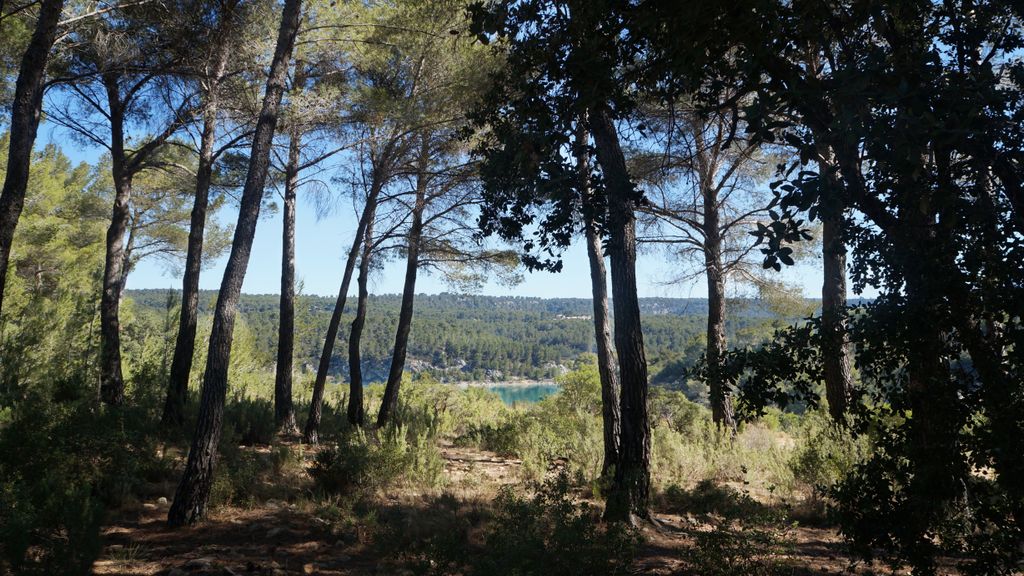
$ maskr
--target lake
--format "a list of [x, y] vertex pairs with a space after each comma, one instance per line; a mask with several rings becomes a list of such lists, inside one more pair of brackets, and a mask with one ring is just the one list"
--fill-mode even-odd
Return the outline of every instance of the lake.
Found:
[[497, 393], [506, 404], [529, 403], [535, 403], [553, 394], [559, 390], [559, 386], [551, 384], [525, 385], [499, 385], [486, 386], [488, 389]]

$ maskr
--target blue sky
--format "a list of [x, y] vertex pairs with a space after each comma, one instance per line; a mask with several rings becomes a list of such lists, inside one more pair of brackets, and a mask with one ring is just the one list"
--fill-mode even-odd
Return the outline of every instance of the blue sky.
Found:
[[[303, 200], [300, 192], [296, 231], [296, 275], [304, 294], [336, 295], [343, 270], [345, 254], [350, 246], [356, 225], [356, 218], [350, 209], [342, 209], [324, 219], [318, 219], [312, 202]], [[580, 242], [567, 252], [562, 273], [526, 272], [520, 285], [509, 287], [490, 281], [479, 293], [490, 295], [513, 295], [539, 297], [569, 297], [588, 298], [590, 294], [589, 271], [585, 248]], [[280, 213], [269, 213], [265, 211], [258, 225], [251, 258], [243, 287], [245, 293], [279, 293], [282, 219]], [[668, 284], [669, 279], [678, 276], [680, 264], [669, 262], [662, 251], [641, 254], [638, 259], [638, 289], [641, 297], [706, 297], [706, 289], [701, 279], [688, 284]], [[155, 288], [181, 288], [181, 281], [161, 260], [142, 261], [128, 278], [128, 289]], [[83, 148], [69, 139], [61, 129], [51, 124], [42, 124], [37, 145], [56, 142], [73, 161], [94, 162], [102, 152], [95, 148]], [[400, 293], [403, 280], [404, 262], [391, 261], [371, 277], [370, 291], [377, 294]], [[807, 297], [818, 297], [822, 278], [816, 266], [806, 265], [784, 270], [784, 279], [801, 285]], [[224, 271], [225, 255], [203, 271], [200, 283], [202, 289], [217, 289]], [[452, 290], [440, 277], [422, 273], [417, 283], [417, 293], [438, 293]], [[220, 214], [222, 221], [233, 221], [235, 213], [227, 209]]]

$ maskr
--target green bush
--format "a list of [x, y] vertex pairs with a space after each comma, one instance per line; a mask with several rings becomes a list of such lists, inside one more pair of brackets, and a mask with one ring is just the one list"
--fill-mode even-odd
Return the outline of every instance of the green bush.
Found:
[[256, 454], [234, 447], [230, 448], [222, 447], [218, 465], [211, 488], [210, 503], [211, 507], [230, 506], [251, 507], [257, 500], [257, 491], [260, 486], [259, 477], [263, 467]]
[[585, 575], [590, 576], [627, 574], [640, 539], [635, 532], [618, 524], [600, 525], [597, 509], [573, 497], [568, 476], [563, 473], [539, 485], [532, 497], [524, 498], [509, 488], [503, 489], [495, 501], [495, 516], [485, 536], [482, 556], [469, 573], [477, 576], [518, 575]]
[[829, 418], [827, 414], [815, 411], [806, 414], [799, 429], [797, 439], [797, 448], [788, 462], [795, 479], [813, 488], [819, 493], [823, 493], [850, 474], [856, 465], [868, 455], [870, 439], [865, 436], [855, 438], [848, 429], [838, 427]]
[[686, 513], [703, 516], [715, 515], [726, 518], [751, 520], [765, 514], [767, 509], [747, 494], [730, 487], [718, 485], [710, 480], [703, 480], [690, 490], [674, 485], [669, 486], [662, 495], [663, 504], [666, 510], [675, 513]]
[[0, 428], [0, 572], [7, 568], [17, 573], [64, 574], [86, 574], [100, 551], [99, 531], [105, 508], [119, 506], [139, 493], [142, 481], [164, 467], [165, 463], [158, 461], [153, 443], [143, 431], [145, 418], [133, 409], [102, 409], [89, 402], [58, 403], [32, 396], [18, 405], [12, 420]]
[[784, 530], [769, 525], [722, 522], [715, 522], [708, 529], [691, 531], [692, 543], [682, 549], [680, 558], [688, 568], [680, 574], [699, 576], [783, 576], [801, 573], [792, 566], [778, 559], [792, 546]]
[[443, 461], [432, 438], [424, 432], [412, 434], [412, 439], [406, 426], [391, 426], [379, 432], [376, 438], [359, 429], [346, 436], [335, 445], [322, 448], [316, 455], [309, 471], [317, 491], [324, 495], [369, 494], [404, 480], [414, 482], [419, 486], [436, 486], [441, 482], [443, 475]]
[[[453, 497], [443, 496], [415, 515], [416, 525], [400, 522], [384, 531], [378, 544], [386, 555], [399, 558], [420, 574], [463, 574], [467, 576], [607, 576], [627, 574], [640, 542], [638, 532], [619, 524], [601, 524], [598, 509], [572, 495], [569, 476], [564, 472], [539, 484], [532, 484], [532, 495], [519, 495], [509, 486], [502, 489], [489, 508], [465, 505]], [[478, 525], [483, 527], [479, 538], [469, 536]], [[424, 533], [422, 523], [430, 527], [429, 533]]]

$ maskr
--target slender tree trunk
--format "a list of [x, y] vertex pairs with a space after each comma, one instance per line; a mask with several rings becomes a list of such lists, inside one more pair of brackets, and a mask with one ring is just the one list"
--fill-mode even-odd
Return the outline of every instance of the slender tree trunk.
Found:
[[842, 208], [839, 202], [840, 186], [828, 147], [819, 143], [819, 172], [828, 185], [833, 197], [822, 209], [823, 239], [822, 337], [823, 368], [829, 412], [835, 422], [844, 423], [852, 392], [851, 355], [845, 319], [846, 299], [846, 257], [842, 234]]
[[[604, 261], [602, 242], [593, 205], [584, 207], [585, 230], [592, 289], [593, 316], [599, 375], [601, 384], [604, 457], [602, 465], [602, 477], [609, 477], [613, 474], [619, 458], [619, 437], [621, 433], [620, 392], [612, 341], [608, 302], [607, 273]], [[576, 156], [581, 188], [589, 199], [592, 192], [589, 187], [590, 167], [586, 147], [589, 136], [582, 121], [577, 133]]]
[[[407, 241], [407, 264], [399, 318], [388, 379], [378, 415], [377, 426], [382, 428], [397, 410], [400, 385], [403, 376], [414, 309], [415, 291], [419, 260], [419, 255], [423, 223], [423, 216], [426, 200], [427, 175], [421, 171], [417, 178], [416, 197], [412, 215], [413, 217]], [[421, 168], [426, 170], [426, 156], [422, 157]], [[425, 145], [423, 153], [427, 153]]]
[[64, 5], [64, 0], [42, 0], [35, 29], [21, 60], [12, 106], [10, 136], [6, 173], [0, 198], [0, 312], [2, 312], [3, 293], [14, 234], [23, 206], [28, 184], [32, 153], [40, 119], [46, 66], [56, 35], [56, 30]]
[[324, 392], [331, 359], [355, 266], [366, 230], [375, 217], [377, 200], [381, 187], [378, 182], [374, 182], [363, 209], [351, 247], [348, 254], [341, 284], [335, 306], [329, 323], [313, 389], [309, 413], [303, 433], [303, 443], [318, 444], [318, 434], [321, 418]]
[[358, 278], [358, 299], [356, 315], [351, 325], [348, 348], [350, 375], [350, 391], [347, 410], [348, 421], [354, 426], [362, 426], [365, 421], [365, 409], [363, 399], [363, 388], [360, 350], [362, 333], [365, 323], [368, 301], [368, 281], [370, 262], [373, 250], [373, 221], [367, 224], [364, 238]]
[[293, 368], [295, 301], [294, 287], [295, 281], [295, 214], [301, 146], [301, 134], [295, 128], [290, 139], [288, 166], [286, 166], [283, 223], [281, 288], [277, 362], [275, 384], [275, 423], [280, 433], [293, 434], [297, 432], [292, 397], [292, 376]]
[[639, 196], [631, 182], [613, 121], [607, 108], [601, 107], [590, 111], [589, 122], [596, 146], [597, 158], [607, 186], [609, 245], [614, 312], [614, 335], [620, 373], [621, 395], [620, 399], [621, 425], [619, 461], [605, 510], [605, 518], [615, 521], [633, 521], [634, 517], [648, 518], [649, 514], [651, 437], [647, 408], [648, 383], [647, 369], [636, 284], [636, 243], [634, 210]]
[[599, 373], [601, 382], [602, 412], [604, 447], [604, 457], [602, 465], [602, 476], [606, 477], [614, 473], [619, 457], [619, 445], [621, 430], [620, 403], [620, 392], [611, 335], [611, 324], [609, 314], [607, 284], [607, 276], [601, 240], [593, 220], [586, 222], [586, 234], [592, 289], [594, 324]]
[[[214, 70], [206, 95], [207, 100], [201, 137], [194, 201], [191, 216], [182, 289], [182, 300], [179, 323], [162, 420], [163, 425], [181, 425], [184, 420], [184, 412], [193, 360], [197, 327], [199, 296], [199, 281], [201, 273], [204, 236], [215, 155], [217, 118], [219, 106], [219, 86], [227, 66], [228, 46], [225, 39], [218, 46]], [[222, 17], [229, 20], [232, 15], [230, 7]]]
[[112, 173], [115, 194], [110, 223], [106, 235], [104, 272], [100, 308], [101, 355], [100, 362], [100, 394], [103, 401], [109, 405], [117, 406], [124, 403], [124, 387], [120, 348], [119, 314], [123, 269], [125, 265], [124, 252], [124, 239], [130, 217], [130, 205], [132, 190], [133, 170], [128, 167], [124, 143], [124, 109], [120, 98], [119, 77], [116, 73], [108, 73], [102, 76], [108, 100], [111, 135], [111, 151]]
[[717, 427], [734, 433], [736, 428], [730, 392], [726, 380], [724, 367], [726, 348], [725, 326], [726, 314], [725, 280], [722, 258], [722, 243], [718, 196], [713, 189], [707, 188], [702, 192], [704, 219], [704, 250], [706, 277], [708, 293], [707, 345], [706, 352], [708, 367], [708, 378], [713, 420]]
[[823, 265], [822, 312], [822, 346], [824, 375], [829, 412], [835, 422], [844, 423], [852, 391], [851, 356], [845, 319], [846, 299], [846, 257], [841, 232], [842, 222], [841, 217], [825, 216], [823, 220]]
[[221, 431], [234, 324], [238, 301], [251, 250], [268, 170], [269, 156], [291, 55], [299, 25], [302, 0], [285, 0], [276, 47], [267, 82], [262, 108], [256, 126], [232, 247], [218, 296], [203, 383], [197, 424], [185, 470], [168, 515], [168, 525], [173, 526], [192, 524], [205, 515], [211, 487]]

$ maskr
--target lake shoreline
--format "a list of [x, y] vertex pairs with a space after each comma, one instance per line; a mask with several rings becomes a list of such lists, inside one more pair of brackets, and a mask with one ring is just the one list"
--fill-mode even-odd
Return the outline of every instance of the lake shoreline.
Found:
[[461, 381], [452, 383], [458, 388], [463, 389], [476, 387], [491, 388], [499, 387], [504, 388], [521, 388], [544, 387], [559, 387], [554, 379], [538, 380], [517, 379], [515, 380], [489, 381]]

